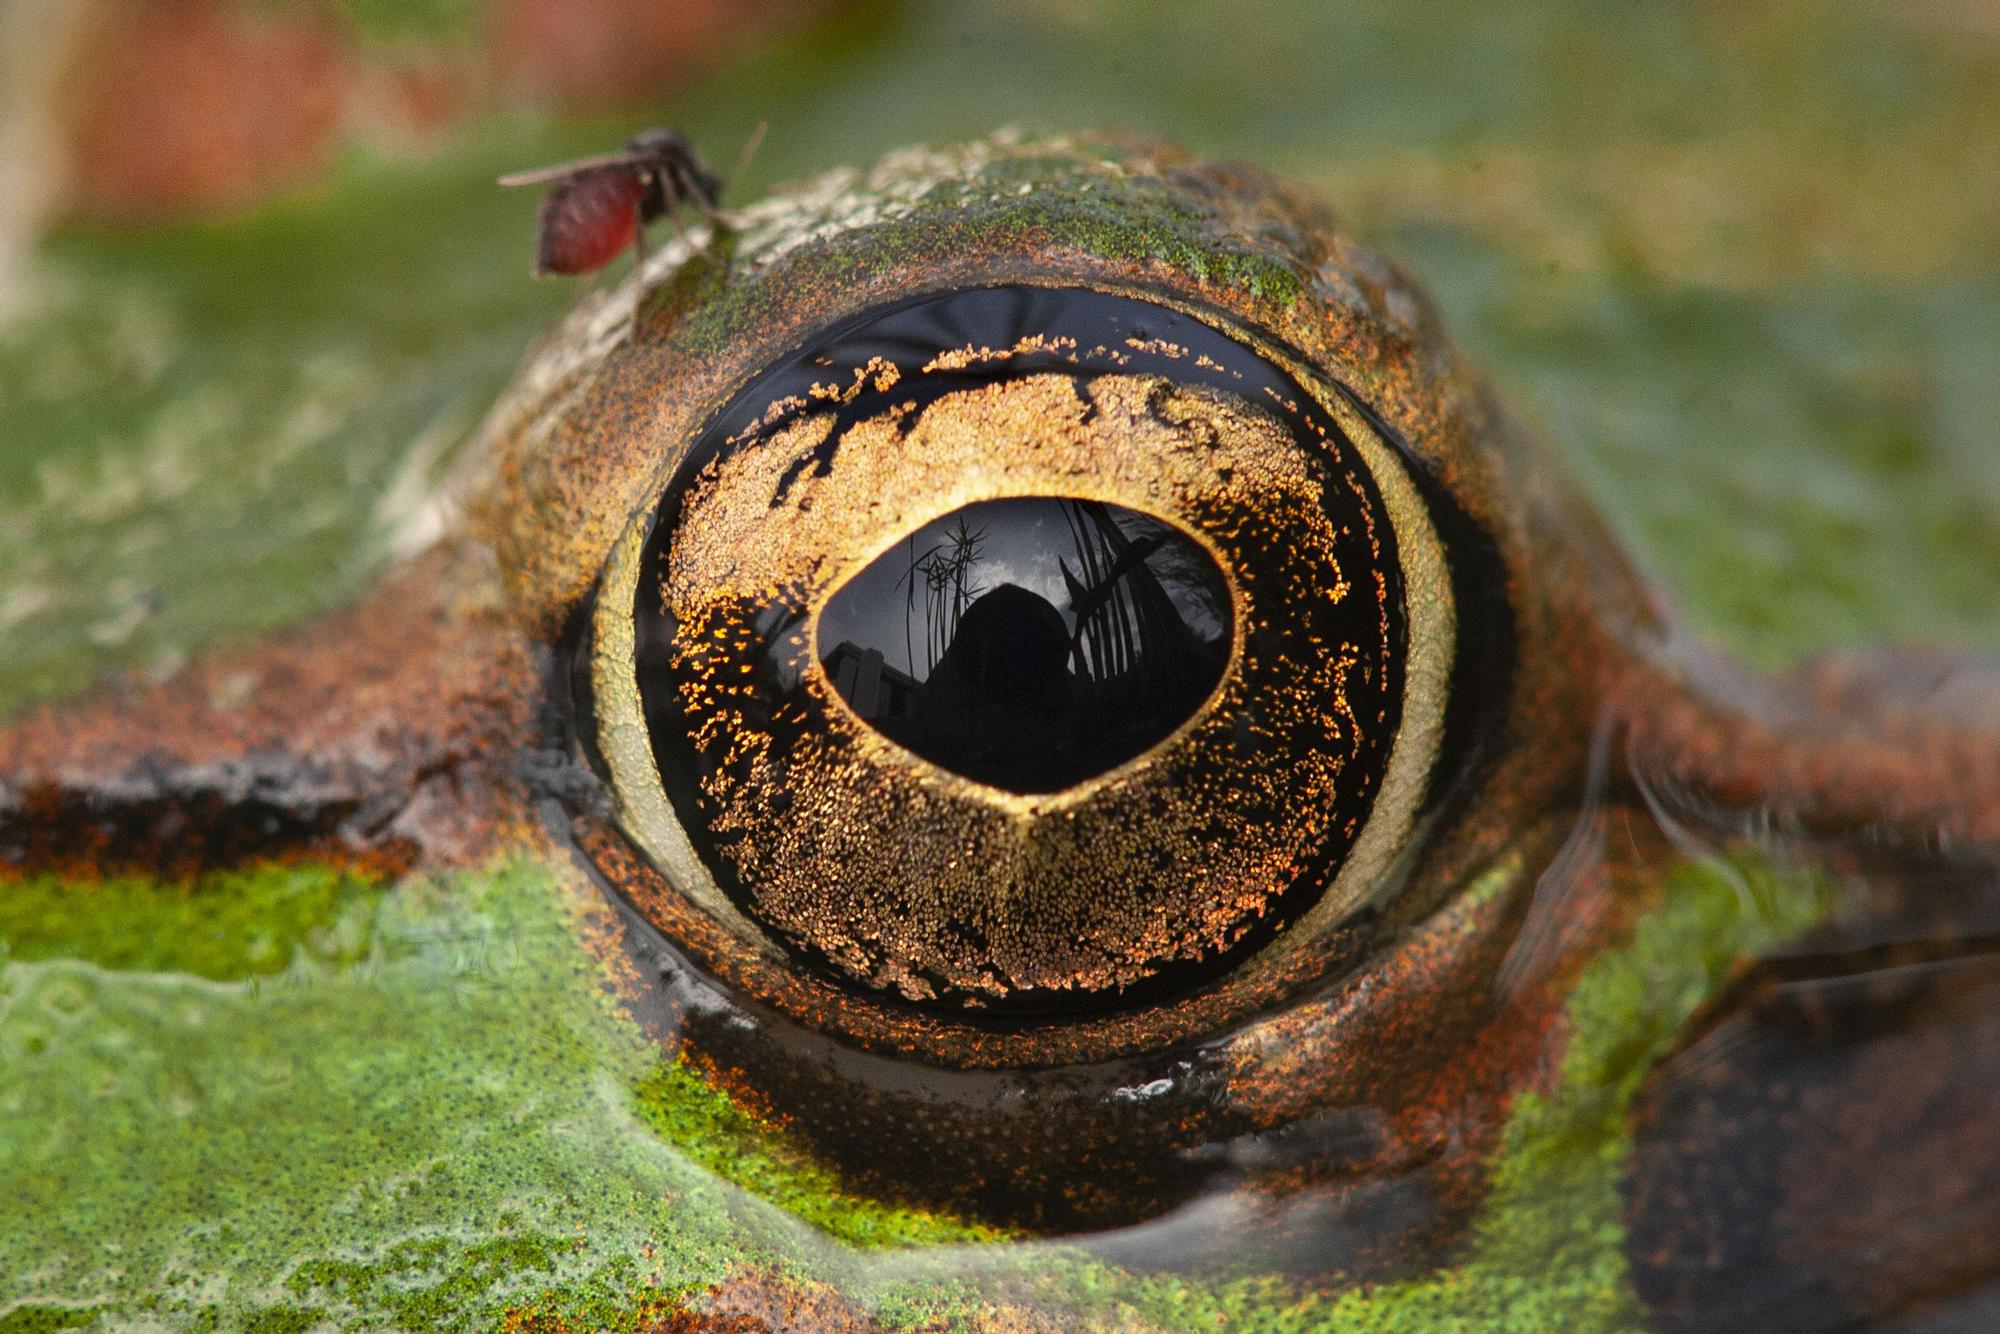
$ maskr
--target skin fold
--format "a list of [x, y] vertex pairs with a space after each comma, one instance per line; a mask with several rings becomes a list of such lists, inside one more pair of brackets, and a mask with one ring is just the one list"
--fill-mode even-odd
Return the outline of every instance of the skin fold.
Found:
[[[583, 1233], [546, 1266], [517, 1257], [430, 1299], [435, 1327], [738, 1329], [807, 1327], [1174, 1328], [1227, 1319], [1247, 1328], [1972, 1329], [2000, 1316], [2000, 1150], [1987, 1110], [2000, 1079], [2000, 677], [1986, 664], [1909, 650], [1827, 656], [1783, 677], [1761, 677], [1701, 650], [1450, 343], [1424, 295], [1397, 266], [1341, 235], [1321, 205], [1256, 170], [1129, 138], [997, 139], [891, 157], [783, 192], [654, 255], [631, 285], [584, 301], [524, 367], [431, 507], [442, 535], [345, 612], [193, 662], [162, 683], [115, 682], [0, 729], [0, 895], [61, 894], [67, 912], [128, 881], [201, 887], [228, 875], [323, 867], [364, 884], [445, 886], [526, 874], [641, 1077], [608, 1095], [691, 1182], [728, 1182], [733, 1222], [685, 1221], [667, 1205], [644, 1241]], [[630, 800], [606, 775], [592, 674], [598, 594], [622, 537], [649, 516], [704, 423], [763, 369], [846, 317], [915, 295], [1002, 284], [1096, 289], [1187, 311], [1330, 383], [1402, 457], [1440, 520], [1460, 642], [1444, 712], [1452, 744], [1368, 908], [1263, 965], [1107, 1014], [995, 1026], [881, 1001], [741, 934], [664, 878], [633, 839]], [[193, 1323], [199, 1312], [291, 1311], [297, 1325], [419, 1325], [388, 1234], [355, 1227], [339, 1263], [376, 1266], [367, 1285], [318, 1267], [238, 1268], [218, 1241], [212, 1290], [155, 1279], [153, 1299], [55, 1267], [0, 1299], [23, 1311]], [[576, 1296], [616, 1253], [645, 1258]]]

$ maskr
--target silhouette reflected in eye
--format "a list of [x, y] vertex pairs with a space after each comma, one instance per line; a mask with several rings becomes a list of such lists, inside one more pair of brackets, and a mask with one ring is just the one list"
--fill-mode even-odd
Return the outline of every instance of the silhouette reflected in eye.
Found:
[[925, 759], [975, 781], [1021, 793], [1057, 792], [1135, 758], [1188, 722], [1220, 681], [1229, 655], [1230, 601], [1226, 580], [1201, 544], [1162, 521], [1106, 502], [1033, 497], [977, 503], [934, 521], [876, 560], [830, 597], [817, 626], [821, 666], [845, 702], [878, 732]]

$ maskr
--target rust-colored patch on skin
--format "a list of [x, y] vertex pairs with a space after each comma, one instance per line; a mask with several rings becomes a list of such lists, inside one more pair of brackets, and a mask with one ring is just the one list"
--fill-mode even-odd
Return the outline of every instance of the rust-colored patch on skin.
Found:
[[[190, 871], [246, 858], [314, 854], [388, 869], [475, 861], [502, 835], [566, 820], [577, 851], [635, 914], [579, 911], [577, 930], [637, 1012], [750, 1110], [823, 1153], [855, 1187], [1049, 1231], [1134, 1223], [1213, 1191], [1246, 1248], [1325, 1285], [1414, 1271], [1449, 1257], [1483, 1191], [1508, 1109], [1557, 1077], [1567, 982], [1654, 905], [1655, 870], [1703, 842], [1770, 828], [1884, 894], [1810, 958], [1775, 962], [1716, 1004], [1643, 1094], [1628, 1214], [1640, 1289], [1668, 1321], [1714, 1329], [1713, 1256], [1752, 1257], [1836, 1314], [1872, 1315], [1990, 1274], [2000, 1258], [1977, 1248], [1856, 1263], [1869, 1241], [1931, 1207], [1992, 1237], [1995, 1147], [1977, 1103], [1994, 1081], [1991, 873], [2000, 830], [2000, 676], [1965, 664], [1913, 658], [1831, 658], [1791, 679], [1757, 682], [1684, 650], [1675, 623], [1445, 342], [1422, 296], [1397, 269], [1332, 231], [1322, 210], [1255, 173], [1144, 142], [1068, 139], [920, 153], [806, 187], [657, 253], [630, 290], [593, 297], [524, 372], [458, 479], [467, 517], [442, 547], [390, 576], [362, 606], [266, 644], [216, 653], [163, 684], [101, 692], [0, 727], [0, 854], [6, 869]], [[841, 981], [696, 898], [638, 851], [628, 801], [590, 767], [605, 753], [578, 639], [611, 554], [645, 522], [705, 422], [764, 368], [846, 316], [913, 296], [997, 283], [1083, 286], [1188, 313], [1327, 383], [1405, 456], [1446, 541], [1465, 640], [1492, 651], [1450, 679], [1448, 762], [1433, 775], [1416, 835], [1370, 905], [1265, 965], [1119, 1009], [1004, 1024], [926, 1011]], [[833, 1292], [748, 1271], [659, 1318], [661, 1329], [868, 1328], [865, 1315]], [[1728, 1222], [1730, 1179], [1760, 1182], [1748, 1227]], [[1037, 1328], [1027, 1310], [993, 1312], [994, 1328]], [[1893, 1149], [1921, 1167], [1900, 1178], [1877, 1166]]]
[[[662, 1315], [650, 1334], [786, 1334], [790, 1331], [813, 1331], [817, 1334], [874, 1334], [888, 1328], [828, 1283], [793, 1279], [767, 1269], [740, 1266], [725, 1280], [688, 1299], [684, 1305]], [[1074, 1321], [1023, 1305], [1011, 1303], [988, 1307], [967, 1316], [942, 1317], [896, 1327], [920, 1334], [937, 1334], [945, 1330], [964, 1330], [972, 1334], [1053, 1334], [1078, 1327]]]
[[[1513, 976], [1517, 947], [1545, 925], [1549, 890], [1515, 886], [1442, 914], [1395, 945], [1380, 946], [1370, 964], [1323, 1001], [1294, 1006], [1216, 1049], [1232, 1109], [1254, 1129], [1231, 1140], [1248, 1188], [1241, 1226], [1275, 1230], [1267, 1245], [1322, 1282], [1330, 1274], [1344, 1282], [1400, 1276], [1436, 1262], [1449, 1248], [1487, 1190], [1491, 1155], [1516, 1097], [1552, 1091], [1568, 1034], [1561, 1017], [1569, 980], [1598, 952], [1622, 938], [1634, 917], [1650, 908], [1658, 890], [1649, 873], [1665, 852], [1656, 834], [1614, 808], [1583, 816], [1583, 828], [1526, 830], [1517, 850], [1531, 866], [1550, 862], [1556, 842], [1611, 833], [1612, 856], [1557, 893], [1564, 917], [1558, 937], [1539, 950], [1532, 973]], [[1330, 1116], [1350, 1121], [1340, 1154], [1301, 1131]]]
[[[823, 1331], [827, 1334], [873, 1334], [885, 1328], [828, 1284], [791, 1278], [772, 1270], [742, 1266], [721, 1281], [672, 1302], [646, 1302], [630, 1310], [634, 1325], [648, 1334], [784, 1334], [788, 1331]], [[584, 1327], [575, 1325], [559, 1312], [531, 1304], [508, 1311], [500, 1327], [507, 1334], [584, 1334]]]
[[[675, 1301], [643, 1303], [629, 1313], [644, 1334], [778, 1334], [809, 1330], [826, 1334], [874, 1334], [886, 1328], [828, 1284], [791, 1278], [772, 1270], [745, 1266], [735, 1269], [727, 1279]], [[584, 1334], [584, 1327], [573, 1324], [559, 1312], [528, 1304], [508, 1312], [500, 1328], [507, 1334]]]
[[392, 873], [418, 861], [453, 865], [483, 859], [504, 825], [520, 820], [521, 781], [512, 763], [534, 736], [539, 672], [530, 646], [507, 629], [481, 591], [483, 566], [472, 550], [439, 549], [388, 582], [373, 600], [294, 635], [212, 655], [161, 684], [114, 683], [76, 701], [36, 709], [0, 731], [0, 873], [53, 870], [90, 875], [121, 871], [181, 876], [255, 857], [314, 856]]
[[[1414, 1257], [1435, 1258], [1450, 1245], [1488, 1187], [1488, 1163], [1514, 1098], [1552, 1089], [1567, 1034], [1562, 1018], [1567, 983], [1587, 960], [1620, 936], [1650, 897], [1646, 868], [1658, 864], [1659, 847], [1611, 810], [1582, 818], [1638, 835], [1620, 842], [1619, 855], [1565, 892], [1575, 910], [1528, 980], [1510, 983], [1505, 973], [1525, 916], [1537, 910], [1526, 886], [1516, 885], [1476, 905], [1448, 910], [1395, 945], [1380, 948], [1367, 968], [1322, 1002], [1298, 1005], [1251, 1028], [1218, 1050], [1232, 1108], [1254, 1129], [1236, 1139], [1251, 1166], [1250, 1183], [1274, 1219], [1297, 1211], [1301, 1195], [1321, 1200], [1315, 1223], [1342, 1248], [1333, 1269], [1348, 1280], [1410, 1273]], [[1318, 1153], [1294, 1128], [1346, 1109], [1365, 1109], [1368, 1127], [1348, 1156]], [[1526, 832], [1519, 847], [1529, 865], [1545, 864], [1556, 843], [1577, 833], [1553, 825]], [[1400, 1198], [1392, 1211], [1379, 1202], [1390, 1191]], [[1279, 1147], [1260, 1153], [1267, 1138]]]
[[718, 1329], [773, 1330], [813, 1329], [835, 1334], [870, 1334], [881, 1327], [857, 1305], [847, 1300], [828, 1284], [790, 1279], [757, 1270], [743, 1269], [709, 1290], [698, 1303], [699, 1314]]
[[[645, 1304], [633, 1312], [645, 1334], [791, 1334], [798, 1330], [817, 1334], [874, 1334], [889, 1329], [828, 1283], [793, 1279], [771, 1269], [743, 1266], [732, 1272], [728, 1278], [676, 1302]], [[894, 1326], [911, 1334], [939, 1334], [948, 1329], [971, 1334], [1056, 1334], [1077, 1328], [1075, 1321], [1016, 1303], [990, 1306], [966, 1315]], [[509, 1312], [501, 1328], [508, 1334], [585, 1334], [558, 1313], [530, 1305]]]
[[1648, 660], [1614, 662], [1613, 700], [1632, 721], [1631, 748], [1638, 765], [1692, 786], [1722, 809], [1756, 809], [1817, 835], [1850, 836], [1862, 831], [1921, 830], [1925, 839], [1990, 845], [2000, 843], [2000, 674], [1992, 665], [1936, 652], [1909, 649], [1826, 655], [1777, 680], [1760, 679], [1718, 658], [1685, 659], [1668, 667]]

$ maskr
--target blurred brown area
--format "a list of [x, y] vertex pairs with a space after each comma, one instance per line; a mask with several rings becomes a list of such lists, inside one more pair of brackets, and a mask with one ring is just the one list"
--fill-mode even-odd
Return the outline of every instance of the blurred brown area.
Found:
[[467, 13], [425, 29], [406, 25], [388, 39], [369, 31], [337, 0], [57, 0], [38, 0], [44, 9], [68, 8], [61, 21], [47, 21], [39, 59], [60, 61], [48, 118], [57, 181], [51, 205], [59, 215], [124, 225], [228, 211], [314, 179], [349, 141], [412, 148], [470, 114], [505, 105], [603, 113], [661, 100], [692, 76], [786, 19], [829, 6], [833, 0], [470, 0]]

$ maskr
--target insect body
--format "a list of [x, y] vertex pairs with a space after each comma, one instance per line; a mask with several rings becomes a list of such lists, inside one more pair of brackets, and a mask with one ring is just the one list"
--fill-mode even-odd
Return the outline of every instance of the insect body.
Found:
[[711, 218], [715, 214], [721, 183], [680, 131], [654, 127], [632, 136], [622, 152], [583, 159], [500, 177], [503, 187], [551, 183], [540, 209], [535, 274], [585, 274], [603, 267], [629, 246], [638, 260], [644, 258], [646, 226], [689, 201]]

